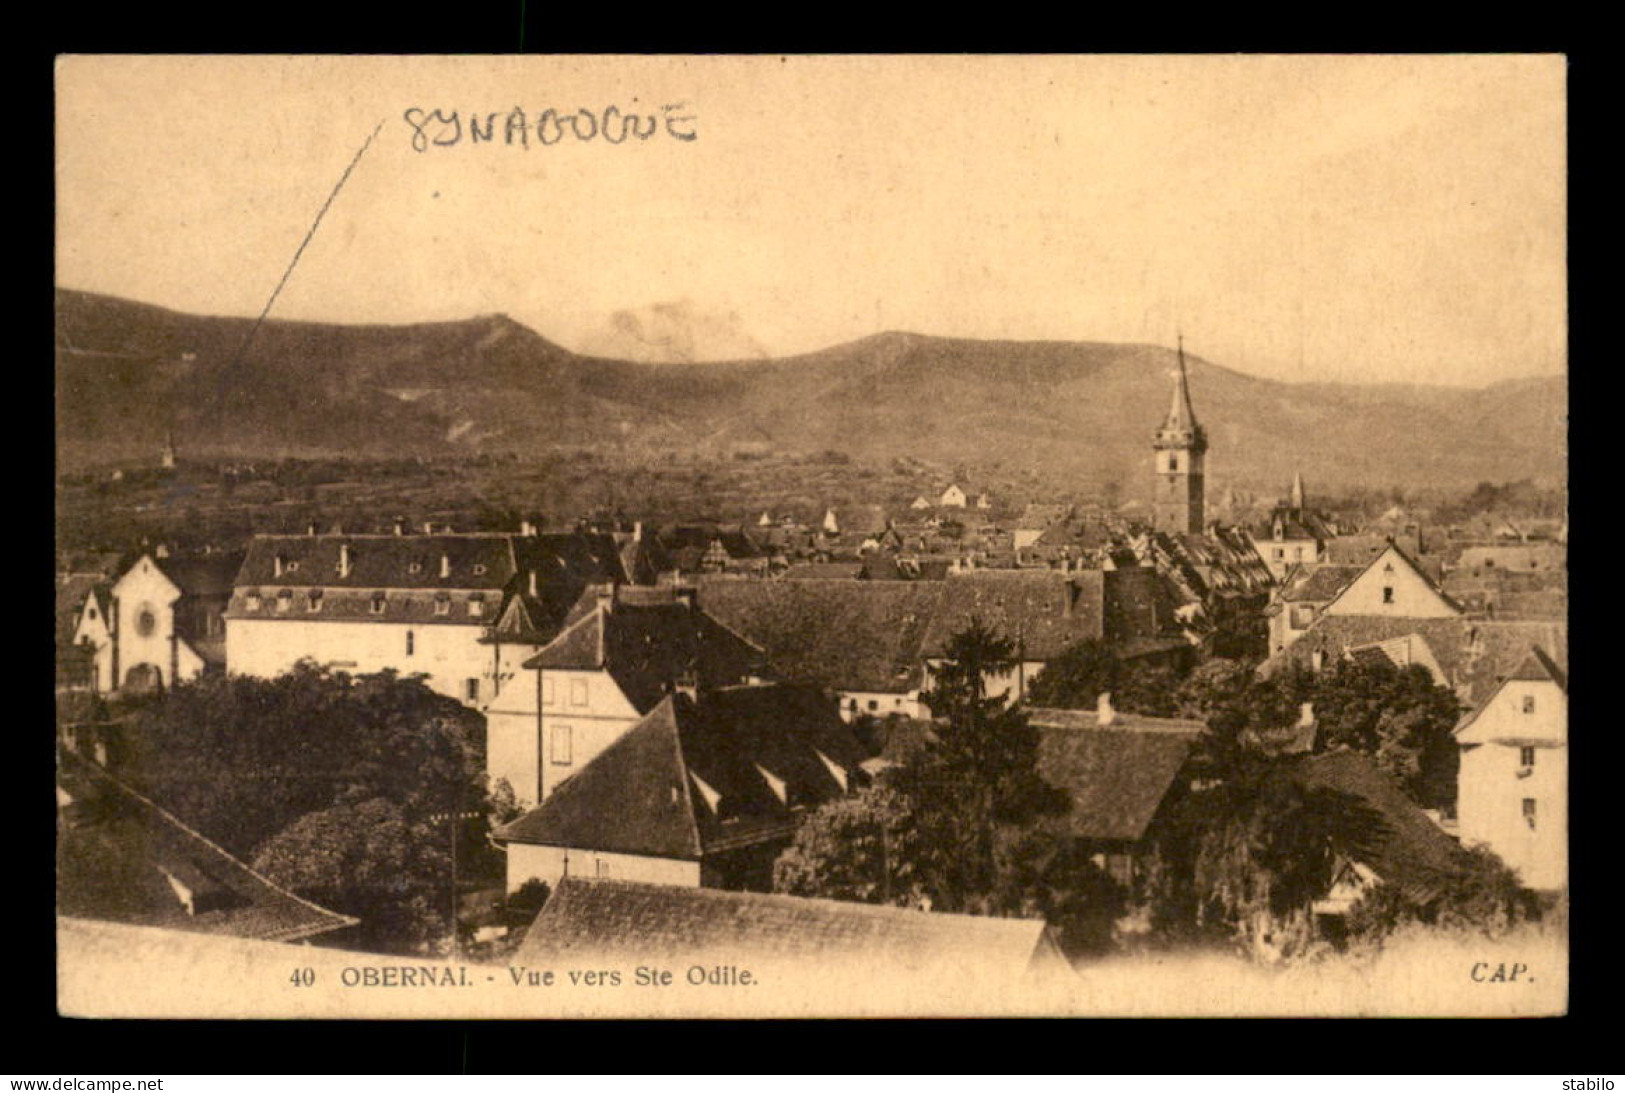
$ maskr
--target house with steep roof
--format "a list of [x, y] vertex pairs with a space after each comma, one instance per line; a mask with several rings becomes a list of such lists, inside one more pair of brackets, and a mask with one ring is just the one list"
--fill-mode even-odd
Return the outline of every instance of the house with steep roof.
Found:
[[106, 693], [114, 689], [117, 681], [111, 674], [112, 660], [111, 654], [113, 605], [111, 581], [93, 574], [69, 574], [58, 577], [55, 598], [55, 639], [58, 691], [86, 691]]
[[294, 942], [347, 929], [359, 920], [321, 907], [279, 887], [90, 760], [65, 747], [59, 749], [58, 802], [61, 815], [57, 853], [58, 914], [68, 916], [265, 941]]
[[1461, 750], [1457, 802], [1458, 835], [1464, 844], [1486, 844], [1533, 889], [1560, 890], [1567, 886], [1567, 674], [1545, 650], [1533, 645], [1518, 666], [1463, 718], [1454, 735]]
[[520, 662], [555, 634], [564, 614], [590, 581], [626, 579], [621, 548], [612, 535], [582, 532], [555, 534], [407, 533], [398, 525], [396, 534], [256, 535], [236, 579], [225, 619], [229, 667], [233, 673], [265, 677], [282, 675], [303, 659], [352, 673], [397, 672], [421, 677], [432, 690], [484, 709], [512, 682]]
[[564, 877], [587, 876], [687, 886], [769, 889], [772, 865], [808, 811], [853, 789], [865, 754], [824, 696], [815, 689], [778, 684], [690, 688], [660, 697], [647, 712], [555, 787], [536, 808], [493, 833], [506, 846], [509, 891], [536, 877], [554, 886]]
[[902, 977], [905, 981], [935, 974], [958, 974], [970, 965], [981, 982], [1001, 985], [1029, 980], [1067, 967], [1051, 928], [1040, 919], [1013, 919], [937, 913], [907, 908], [783, 895], [572, 877], [559, 885], [530, 928], [515, 960], [538, 967], [601, 960], [625, 964], [704, 965], [711, 957], [733, 965], [802, 971], [815, 964], [823, 974]]
[[157, 549], [138, 558], [112, 585], [110, 640], [96, 652], [96, 675], [99, 680], [115, 681], [115, 686], [146, 691], [165, 687], [226, 667], [226, 614], [234, 578], [244, 557], [237, 553], [215, 553], [177, 558]]
[[1324, 560], [1327, 544], [1336, 537], [1336, 528], [1325, 515], [1308, 507], [1301, 474], [1295, 474], [1289, 497], [1269, 513], [1264, 520], [1248, 529], [1256, 549], [1277, 579], [1283, 579], [1291, 568], [1298, 565], [1313, 565]]
[[1335, 866], [1328, 887], [1309, 907], [1323, 926], [1335, 930], [1335, 924], [1325, 921], [1343, 918], [1363, 896], [1378, 885], [1394, 886], [1406, 901], [1422, 909], [1435, 902], [1450, 883], [1464, 875], [1469, 864], [1464, 850], [1365, 755], [1344, 750], [1284, 759], [1271, 768], [1266, 786], [1290, 786], [1301, 792], [1318, 793], [1346, 803], [1353, 814], [1370, 822], [1365, 837], [1355, 840]]
[[1387, 548], [1370, 561], [1363, 572], [1349, 582], [1321, 611], [1326, 615], [1424, 619], [1460, 617], [1463, 613], [1460, 607], [1441, 590], [1432, 578], [1395, 544], [1390, 543]]
[[761, 648], [777, 674], [788, 680], [817, 685], [836, 697], [842, 717], [849, 722], [861, 714], [920, 716], [918, 698], [923, 679], [921, 648], [925, 633], [939, 606], [943, 582], [824, 579], [746, 581], [718, 578], [699, 585], [707, 611]]
[[711, 688], [759, 679], [767, 670], [764, 652], [701, 608], [692, 587], [645, 588], [604, 584], [587, 588], [568, 612], [556, 634], [522, 664], [524, 677], [487, 708], [487, 761], [490, 780], [506, 779], [521, 802], [540, 802], [680, 686]]
[[1045, 781], [1068, 792], [1072, 808], [1055, 822], [1093, 857], [1097, 865], [1125, 886], [1133, 881], [1144, 840], [1154, 821], [1184, 788], [1192, 746], [1204, 728], [1202, 722], [1119, 713], [1111, 707], [1109, 695], [1102, 695], [1096, 710], [1028, 709], [1029, 723], [1040, 730], [1038, 769]]
[[1331, 602], [1335, 600], [1367, 567], [1363, 566], [1342, 566], [1323, 563], [1307, 565], [1294, 565], [1286, 573], [1281, 585], [1272, 592], [1265, 614], [1269, 621], [1269, 648], [1272, 653], [1281, 653], [1307, 630]]
[[952, 483], [944, 489], [938, 499], [937, 504], [942, 507], [966, 508], [969, 502], [969, 497], [967, 491], [957, 483]]

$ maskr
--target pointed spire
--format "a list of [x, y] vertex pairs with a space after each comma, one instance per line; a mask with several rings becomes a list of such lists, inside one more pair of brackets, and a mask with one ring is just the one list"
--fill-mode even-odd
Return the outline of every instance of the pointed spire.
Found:
[[1302, 510], [1305, 506], [1305, 492], [1301, 472], [1295, 471], [1289, 502], [1291, 509]]
[[1178, 369], [1169, 412], [1163, 428], [1171, 430], [1194, 430], [1197, 426], [1190, 399], [1187, 370], [1183, 350], [1182, 331], [1178, 336]]

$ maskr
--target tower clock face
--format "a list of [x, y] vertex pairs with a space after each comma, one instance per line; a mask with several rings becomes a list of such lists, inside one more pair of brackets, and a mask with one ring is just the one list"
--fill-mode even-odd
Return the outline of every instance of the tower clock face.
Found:
[[138, 611], [135, 622], [137, 633], [144, 637], [150, 636], [155, 632], [157, 625], [156, 613], [150, 605], [142, 605]]

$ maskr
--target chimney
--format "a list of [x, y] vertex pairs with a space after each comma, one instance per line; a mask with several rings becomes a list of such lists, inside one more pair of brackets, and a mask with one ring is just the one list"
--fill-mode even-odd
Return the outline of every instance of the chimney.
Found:
[[605, 611], [613, 612], [616, 596], [615, 583], [611, 582], [597, 587], [597, 601], [599, 608]]
[[393, 524], [393, 535], [400, 536], [404, 535], [405, 527], [403, 518], [397, 517]]
[[691, 612], [697, 609], [697, 589], [693, 586], [680, 586], [673, 589], [675, 600]]
[[423, 534], [428, 535], [433, 534], [435, 525], [432, 521], [425, 521], [423, 525]]
[[1097, 726], [1102, 728], [1111, 726], [1115, 719], [1115, 712], [1111, 704], [1109, 691], [1102, 691], [1099, 695], [1097, 701]]
[[529, 580], [528, 587], [530, 597], [534, 599], [539, 598], [538, 583], [538, 575], [537, 570], [533, 569], [529, 571]]
[[634, 542], [642, 542], [644, 538], [644, 523], [640, 520], [634, 522], [632, 534]]
[[283, 576], [284, 562], [284, 558], [281, 553], [277, 553], [274, 557], [274, 576], [279, 577]]
[[1062, 583], [1062, 616], [1068, 618], [1072, 617], [1074, 610], [1076, 587], [1073, 579], [1069, 575]]
[[307, 535], [312, 537], [318, 535], [318, 525], [316, 521], [310, 521], [307, 525]]
[[451, 566], [448, 554], [443, 553], [440, 562], [440, 574], [441, 578], [448, 578], [451, 574]]
[[161, 543], [156, 546], [154, 553], [155, 557], [162, 559], [169, 557], [170, 552], [167, 544]]
[[340, 546], [338, 568], [338, 574], [340, 578], [347, 578], [350, 573], [351, 566], [350, 549], [348, 543], [341, 543]]
[[1315, 723], [1315, 721], [1312, 702], [1303, 702], [1300, 706], [1300, 715], [1296, 726], [1301, 729], [1312, 727]]

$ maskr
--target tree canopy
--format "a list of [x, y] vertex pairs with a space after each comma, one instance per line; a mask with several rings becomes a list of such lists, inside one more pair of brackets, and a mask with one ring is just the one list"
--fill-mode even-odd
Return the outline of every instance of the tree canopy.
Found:
[[[452, 876], [450, 816], [493, 809], [484, 782], [484, 718], [416, 681], [389, 672], [355, 677], [305, 664], [276, 679], [217, 675], [182, 684], [136, 710], [125, 727], [119, 774], [230, 852], [256, 865], [269, 879], [363, 920], [362, 934], [374, 948], [407, 948], [449, 933]], [[461, 842], [479, 850], [472, 824]]]

